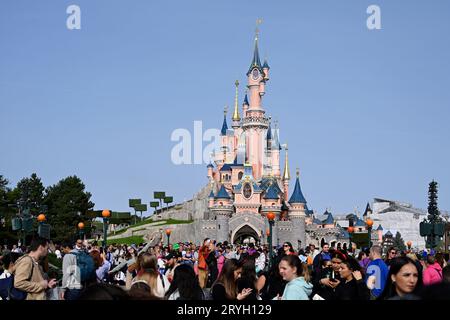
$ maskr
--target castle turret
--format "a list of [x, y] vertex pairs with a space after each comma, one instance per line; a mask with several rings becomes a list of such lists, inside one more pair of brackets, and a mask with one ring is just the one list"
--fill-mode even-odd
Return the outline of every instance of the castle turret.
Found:
[[293, 230], [292, 235], [293, 239], [292, 243], [298, 244], [300, 241], [300, 246], [304, 247], [306, 243], [305, 226], [306, 211], [305, 213], [306, 205], [306, 201], [301, 190], [299, 179], [299, 169], [297, 169], [296, 177], [296, 181], [293, 193], [289, 201], [291, 207], [289, 213], [289, 218], [291, 221]]
[[383, 241], [383, 229], [381, 225], [380, 223], [377, 229], [376, 228], [378, 239], [379, 244], [381, 245]]
[[278, 125], [277, 121], [274, 122], [275, 126], [273, 133], [271, 151], [271, 155], [272, 175], [276, 177], [280, 177], [280, 151], [281, 149], [279, 139], [278, 129]]
[[265, 75], [264, 78], [267, 82], [269, 79], [269, 72], [270, 68], [268, 64], [267, 59], [265, 59], [264, 61], [263, 68], [262, 66]]
[[216, 218], [216, 228], [217, 234], [216, 241], [221, 242], [228, 241], [229, 233], [229, 219], [233, 211], [233, 207], [230, 195], [228, 193], [223, 184], [222, 185], [214, 200], [214, 205], [211, 210], [214, 214]]
[[266, 217], [269, 212], [273, 212], [275, 215], [274, 224], [272, 230], [272, 237], [275, 245], [278, 238], [278, 222], [280, 219], [281, 205], [279, 202], [279, 196], [276, 188], [274, 184], [273, 184], [268, 187], [263, 198], [263, 204], [261, 208], [261, 214], [263, 215], [265, 222], [265, 226], [267, 230], [269, 227], [268, 220]]
[[213, 178], [213, 171], [214, 165], [213, 167], [212, 163], [209, 163], [207, 166], [207, 173], [208, 171], [207, 175], [209, 180], [211, 181]]

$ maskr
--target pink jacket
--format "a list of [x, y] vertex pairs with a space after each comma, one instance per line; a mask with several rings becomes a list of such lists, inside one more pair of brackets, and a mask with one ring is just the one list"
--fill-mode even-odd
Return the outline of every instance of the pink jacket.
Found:
[[423, 273], [423, 281], [424, 285], [430, 285], [436, 283], [440, 283], [442, 280], [442, 269], [440, 265], [436, 262], [434, 264], [427, 267]]

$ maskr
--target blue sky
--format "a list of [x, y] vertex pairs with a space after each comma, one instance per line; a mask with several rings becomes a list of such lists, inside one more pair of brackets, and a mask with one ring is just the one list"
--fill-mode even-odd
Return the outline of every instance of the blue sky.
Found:
[[[416, 207], [426, 208], [428, 184], [434, 178], [440, 183], [440, 209], [450, 209], [449, 129], [450, 101], [449, 19], [450, 1], [359, 1], [212, 1], [208, 0], [176, 1], [62, 1], [7, 1], [0, 2], [0, 172], [14, 184], [21, 178], [36, 172], [47, 186], [66, 176], [76, 174], [84, 181], [98, 209], [128, 210], [128, 198], [140, 197], [146, 202], [152, 200], [153, 191], [164, 190], [178, 202], [188, 199], [207, 182], [205, 165], [173, 165], [169, 157], [176, 142], [169, 141], [172, 131], [184, 127], [193, 133], [194, 120], [202, 120], [204, 128], [221, 127], [223, 105], [233, 105], [235, 80], [245, 83], [245, 74], [251, 60], [256, 19], [262, 17], [264, 21], [260, 28], [260, 54], [268, 57], [271, 68], [271, 79], [267, 86], [264, 104], [268, 113], [280, 121], [281, 141], [289, 143], [291, 174], [300, 166], [302, 188], [310, 208], [322, 212], [329, 206], [333, 212], [341, 213], [364, 209], [365, 203], [375, 197], [394, 199], [412, 203]], [[369, 31], [366, 26], [367, 7], [372, 4], [380, 5], [382, 29]], [[81, 7], [81, 30], [68, 30], [66, 9], [71, 3]]]

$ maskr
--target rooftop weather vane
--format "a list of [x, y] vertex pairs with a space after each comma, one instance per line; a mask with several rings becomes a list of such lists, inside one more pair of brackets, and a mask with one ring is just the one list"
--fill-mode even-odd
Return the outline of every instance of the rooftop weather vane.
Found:
[[255, 37], [257, 39], [259, 34], [259, 30], [258, 26], [263, 22], [262, 18], [258, 18], [256, 21]]

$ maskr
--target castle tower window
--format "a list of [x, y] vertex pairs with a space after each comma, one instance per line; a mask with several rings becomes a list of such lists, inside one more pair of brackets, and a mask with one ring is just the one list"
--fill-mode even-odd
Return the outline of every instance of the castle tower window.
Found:
[[241, 180], [243, 176], [243, 172], [239, 172], [238, 176], [238, 180]]

